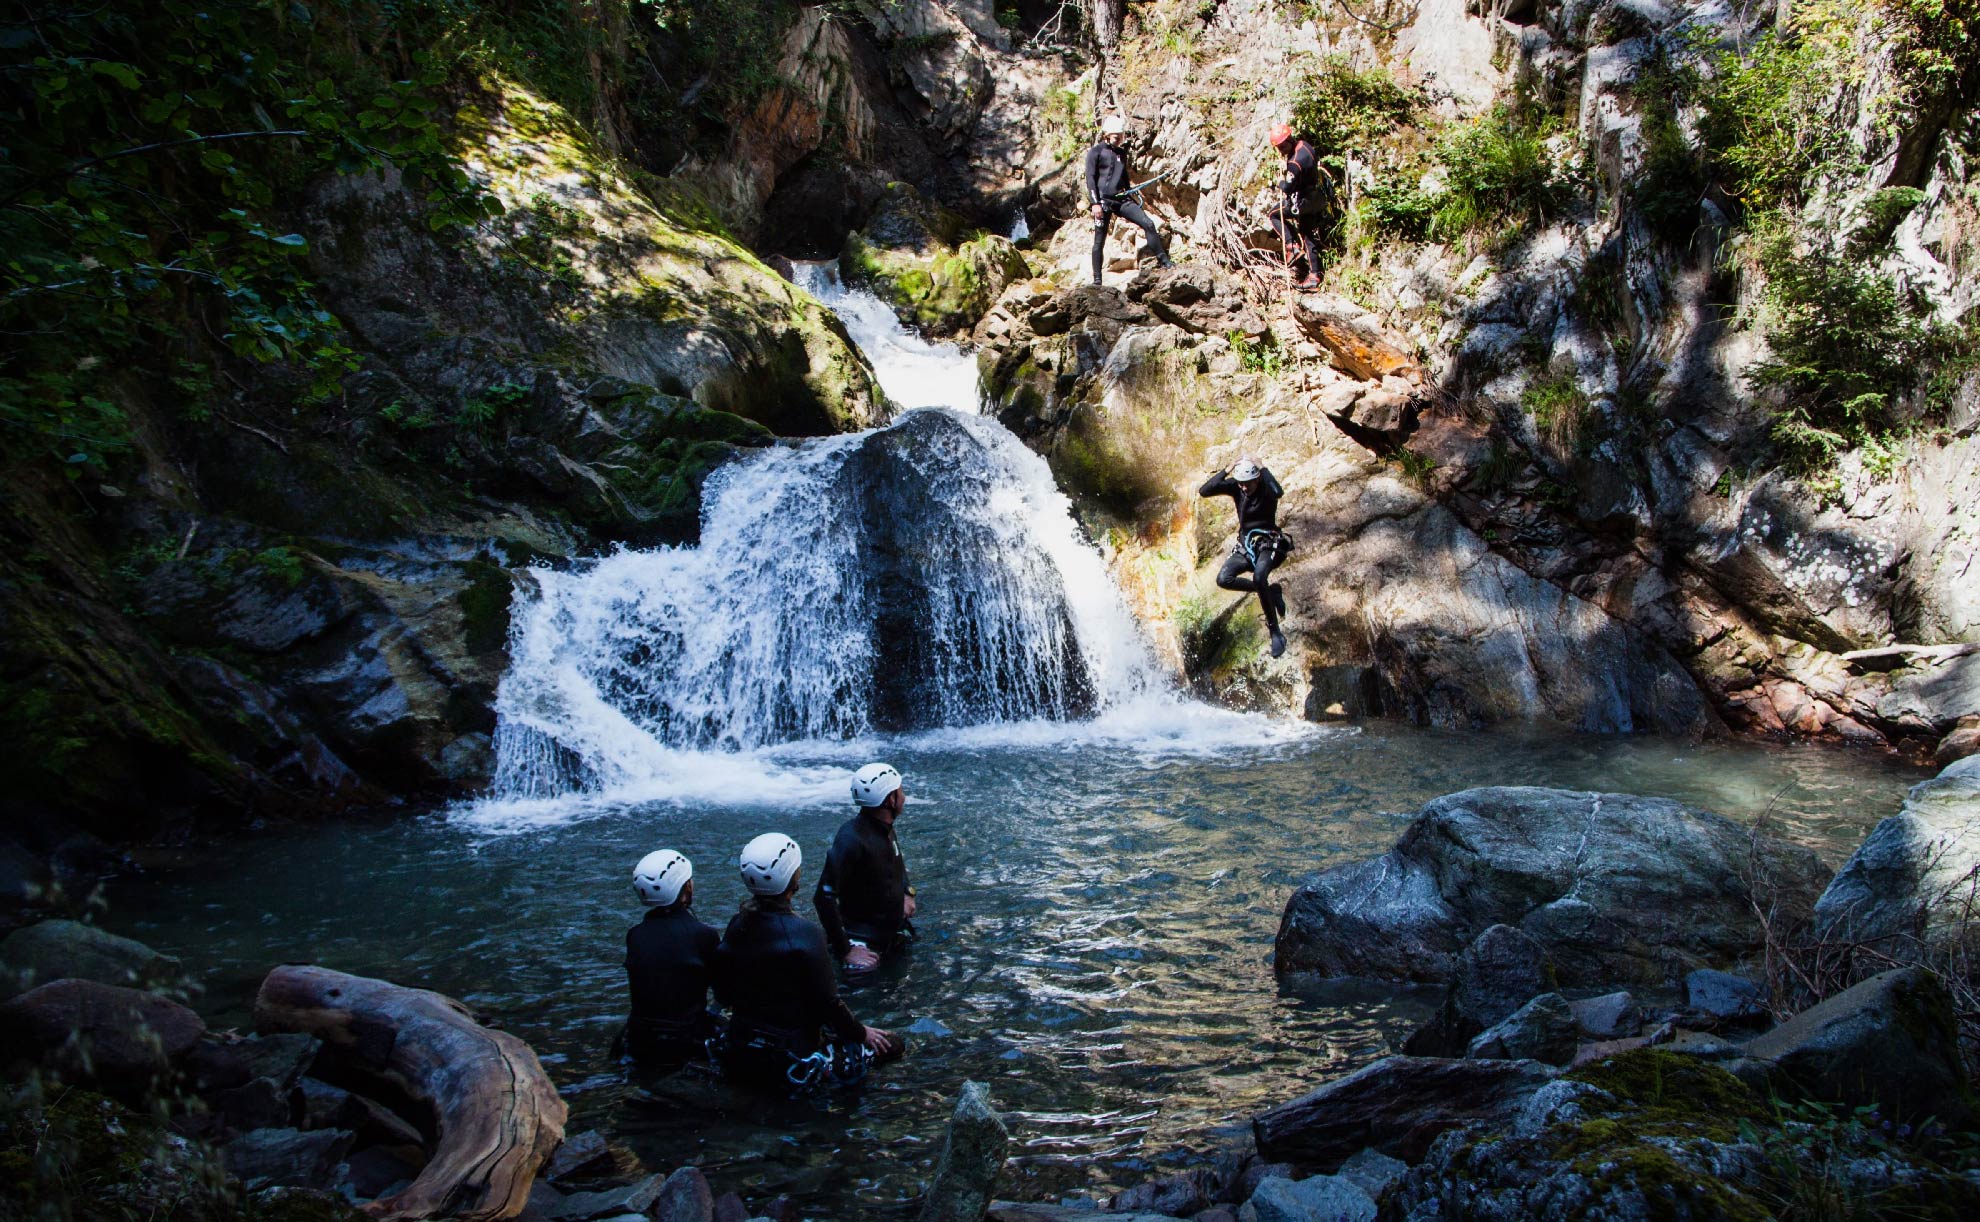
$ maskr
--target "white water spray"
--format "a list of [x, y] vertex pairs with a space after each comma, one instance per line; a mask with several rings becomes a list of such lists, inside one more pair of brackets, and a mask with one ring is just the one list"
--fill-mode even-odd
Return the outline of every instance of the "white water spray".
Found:
[[1284, 738], [1265, 722], [1184, 701], [1158, 669], [1096, 551], [1082, 536], [1044, 461], [993, 420], [977, 414], [975, 361], [955, 346], [920, 340], [872, 295], [840, 286], [828, 265], [800, 265], [799, 280], [836, 310], [893, 400], [923, 406], [886, 429], [767, 448], [722, 467], [706, 483], [699, 545], [617, 553], [570, 570], [537, 569], [512, 611], [511, 666], [498, 689], [495, 793], [458, 816], [488, 830], [533, 826], [592, 810], [649, 802], [806, 805], [844, 802], [844, 767], [822, 762], [884, 733], [921, 749], [1110, 744], [1162, 757]]

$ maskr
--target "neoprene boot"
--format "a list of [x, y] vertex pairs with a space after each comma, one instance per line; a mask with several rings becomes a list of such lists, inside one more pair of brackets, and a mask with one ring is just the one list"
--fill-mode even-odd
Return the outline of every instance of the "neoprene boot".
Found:
[[1282, 656], [1286, 648], [1286, 641], [1282, 633], [1276, 629], [1272, 629], [1270, 636], [1270, 654], [1275, 659]]

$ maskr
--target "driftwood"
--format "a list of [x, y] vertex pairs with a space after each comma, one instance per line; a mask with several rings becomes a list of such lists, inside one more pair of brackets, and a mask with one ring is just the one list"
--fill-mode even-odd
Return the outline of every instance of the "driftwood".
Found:
[[488, 1222], [520, 1215], [538, 1169], [562, 1140], [567, 1109], [529, 1045], [514, 1036], [478, 1025], [463, 1004], [437, 993], [305, 965], [285, 965], [269, 973], [253, 1006], [256, 1027], [263, 1032], [302, 1032], [323, 1040], [350, 1068], [387, 1082], [433, 1108], [438, 1137], [429, 1163], [403, 1192], [371, 1202], [365, 1212], [392, 1221], [449, 1216]]
[[1945, 660], [1980, 652], [1980, 644], [1968, 643], [1956, 643], [1928, 646], [1903, 644], [1845, 652], [1837, 655], [1841, 661], [1850, 662], [1899, 657], [1911, 657], [1936, 660]]

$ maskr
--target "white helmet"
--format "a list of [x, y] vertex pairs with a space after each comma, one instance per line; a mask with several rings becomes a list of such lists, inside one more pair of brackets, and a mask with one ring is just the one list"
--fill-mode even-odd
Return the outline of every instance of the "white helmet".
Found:
[[1260, 468], [1253, 458], [1247, 456], [1242, 458], [1230, 469], [1230, 477], [1239, 482], [1246, 482], [1260, 477]]
[[788, 889], [802, 862], [801, 850], [793, 839], [781, 833], [765, 833], [751, 840], [743, 849], [739, 859], [741, 878], [751, 893], [758, 896], [780, 896]]
[[643, 857], [635, 868], [633, 878], [634, 887], [643, 903], [652, 907], [661, 907], [673, 904], [692, 877], [692, 865], [684, 855], [674, 850], [658, 850]]
[[1101, 125], [1102, 134], [1111, 134], [1126, 133], [1128, 126], [1126, 119], [1118, 114], [1109, 114], [1103, 118]]
[[857, 771], [852, 781], [851, 792], [855, 804], [862, 808], [879, 807], [889, 795], [901, 787], [903, 782], [900, 773], [890, 765], [875, 762], [864, 766]]

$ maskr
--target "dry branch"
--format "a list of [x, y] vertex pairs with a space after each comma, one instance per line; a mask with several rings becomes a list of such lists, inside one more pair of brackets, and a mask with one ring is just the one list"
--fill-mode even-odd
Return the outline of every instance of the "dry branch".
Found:
[[531, 1048], [519, 1038], [478, 1025], [464, 1005], [440, 994], [302, 964], [273, 969], [262, 985], [253, 1009], [257, 1028], [264, 1032], [301, 1032], [321, 1038], [347, 1068], [393, 1085], [433, 1109], [437, 1138], [430, 1162], [404, 1191], [365, 1206], [368, 1214], [393, 1221], [448, 1216], [488, 1222], [521, 1214], [536, 1172], [562, 1139], [567, 1110]]

